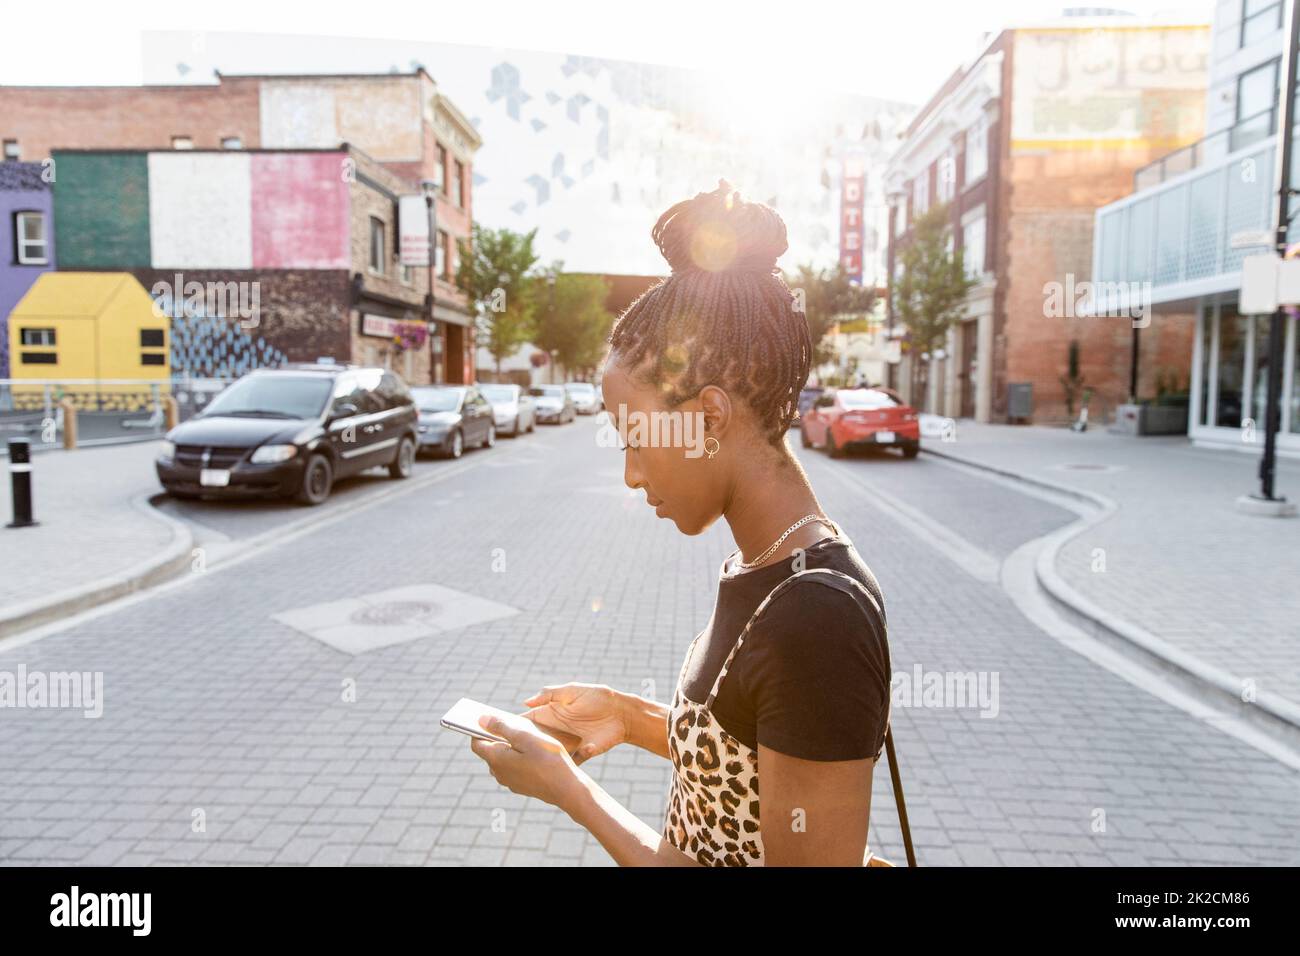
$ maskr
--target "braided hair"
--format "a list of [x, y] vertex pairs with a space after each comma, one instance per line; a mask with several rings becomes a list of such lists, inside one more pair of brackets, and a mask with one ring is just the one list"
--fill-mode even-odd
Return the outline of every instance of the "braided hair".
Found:
[[652, 230], [652, 238], [672, 269], [671, 276], [640, 295], [613, 326], [609, 342], [626, 362], [659, 388], [671, 407], [695, 397], [707, 385], [714, 384], [745, 401], [757, 417], [763, 433], [773, 445], [781, 445], [809, 373], [812, 348], [807, 322], [795, 308], [794, 296], [776, 266], [776, 260], [788, 247], [785, 224], [778, 214], [765, 204], [744, 201], [725, 179], [715, 190], [675, 204], [662, 214]]

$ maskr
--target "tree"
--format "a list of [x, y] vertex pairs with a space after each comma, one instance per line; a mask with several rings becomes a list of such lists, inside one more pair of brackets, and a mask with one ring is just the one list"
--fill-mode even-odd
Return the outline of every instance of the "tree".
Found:
[[841, 263], [828, 270], [819, 270], [808, 264], [799, 265], [795, 274], [786, 274], [786, 282], [796, 294], [796, 306], [802, 303], [813, 347], [813, 368], [834, 360], [834, 347], [823, 341], [839, 319], [847, 315], [865, 317], [872, 309], [875, 299], [874, 290], [851, 282]]
[[562, 273], [562, 263], [556, 261], [551, 268], [531, 278], [530, 298], [537, 316], [535, 345], [548, 353], [571, 374], [590, 376], [604, 355], [605, 345], [614, 317], [604, 306], [610, 290], [604, 279], [596, 275]]
[[949, 208], [945, 203], [932, 207], [914, 221], [912, 241], [903, 250], [900, 258], [902, 273], [892, 294], [895, 314], [907, 328], [909, 348], [913, 356], [911, 368], [913, 391], [915, 396], [921, 354], [934, 352], [945, 341], [949, 328], [963, 316], [966, 297], [974, 282], [965, 272], [962, 250], [950, 250]]
[[531, 338], [535, 330], [535, 315], [530, 295], [528, 274], [538, 261], [533, 246], [536, 230], [523, 234], [506, 229], [494, 230], [486, 229], [474, 223], [470, 241], [458, 240], [459, 259], [455, 285], [466, 294], [476, 310], [479, 339], [493, 357], [499, 377], [503, 360], [514, 354], [522, 344]]

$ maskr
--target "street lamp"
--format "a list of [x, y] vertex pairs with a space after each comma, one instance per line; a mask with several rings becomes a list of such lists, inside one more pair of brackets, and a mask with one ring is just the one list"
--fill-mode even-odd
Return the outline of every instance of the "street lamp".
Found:
[[[438, 327], [435, 317], [435, 274], [436, 256], [434, 246], [437, 240], [436, 225], [436, 209], [435, 200], [437, 185], [433, 179], [420, 179], [419, 186], [425, 199], [428, 218], [429, 247], [426, 254], [428, 273], [428, 287], [427, 302], [429, 321], [431, 325], [430, 336], [431, 342], [435, 335], [441, 340], [441, 331]], [[443, 350], [439, 347], [435, 350], [431, 343], [431, 355], [436, 352], [440, 364]], [[435, 382], [439, 380], [441, 369], [435, 369], [432, 378]]]

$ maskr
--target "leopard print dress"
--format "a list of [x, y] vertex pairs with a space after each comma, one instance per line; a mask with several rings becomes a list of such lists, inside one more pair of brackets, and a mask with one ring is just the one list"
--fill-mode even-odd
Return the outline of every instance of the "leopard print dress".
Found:
[[735, 656], [764, 610], [775, 598], [797, 582], [815, 576], [833, 587], [856, 594], [866, 593], [861, 583], [843, 572], [823, 568], [803, 570], [786, 578], [762, 600], [725, 660], [703, 705], [687, 699], [682, 688], [687, 666], [701, 634], [692, 643], [682, 664], [670, 712], [668, 742], [674, 773], [664, 823], [664, 835], [670, 844], [707, 866], [764, 866], [764, 848], [761, 834], [758, 763], [758, 753], [725, 731], [710, 711]]

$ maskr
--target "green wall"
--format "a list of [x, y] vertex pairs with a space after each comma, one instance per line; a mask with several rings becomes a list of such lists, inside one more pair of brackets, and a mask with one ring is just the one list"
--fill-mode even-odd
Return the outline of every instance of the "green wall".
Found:
[[144, 267], [151, 266], [147, 154], [141, 153], [73, 153], [54, 151], [55, 179], [53, 184], [56, 255], [60, 270]]

